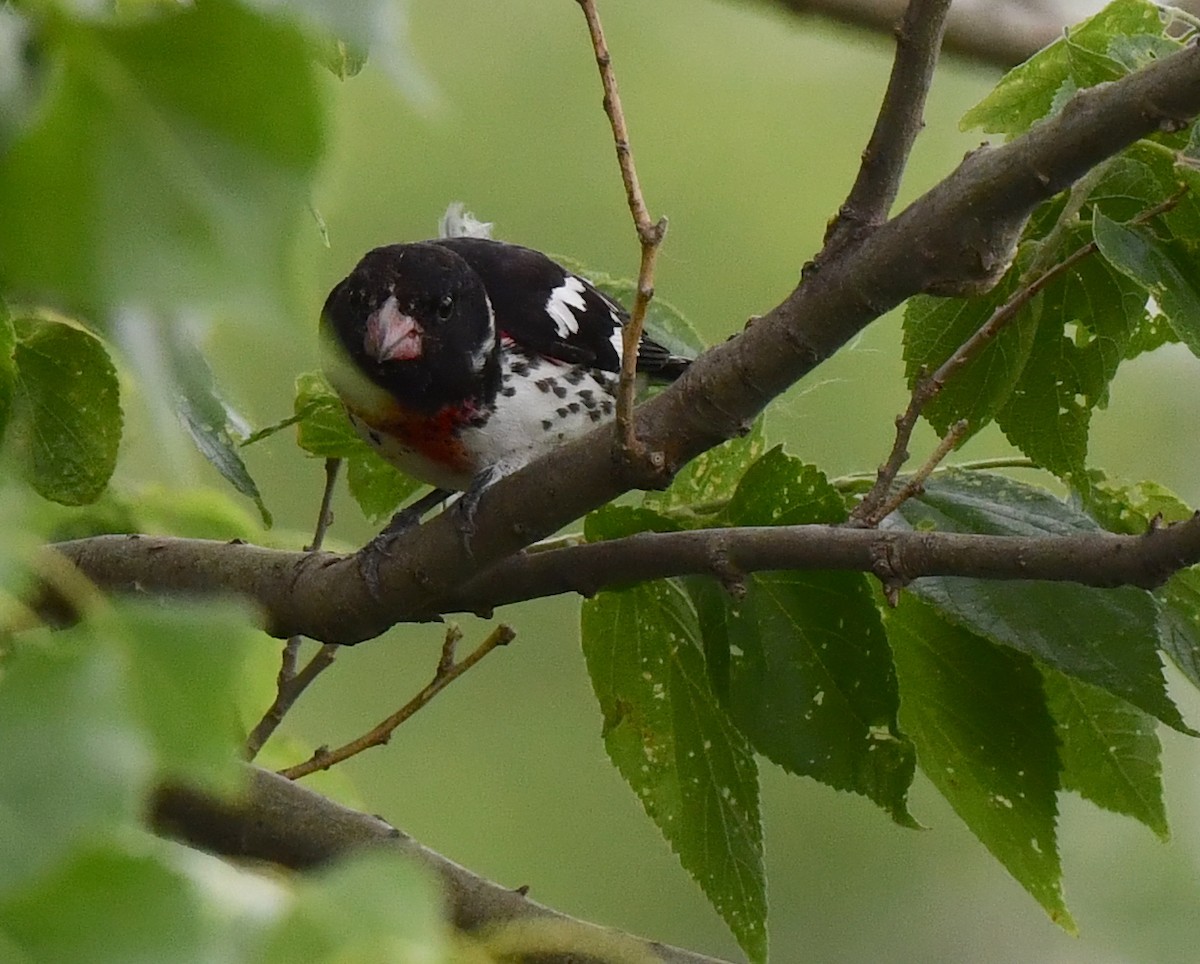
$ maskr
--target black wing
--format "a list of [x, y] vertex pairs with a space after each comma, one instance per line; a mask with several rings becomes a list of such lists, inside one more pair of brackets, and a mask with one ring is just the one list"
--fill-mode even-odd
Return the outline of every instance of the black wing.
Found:
[[[585, 280], [536, 250], [500, 241], [475, 238], [447, 238], [435, 242], [459, 254], [480, 276], [492, 303], [498, 332], [523, 348], [551, 358], [613, 372], [619, 371], [621, 354], [621, 330], [629, 318], [624, 308]], [[689, 360], [676, 355], [644, 335], [639, 349], [638, 369], [663, 379], [674, 379], [688, 366]]]

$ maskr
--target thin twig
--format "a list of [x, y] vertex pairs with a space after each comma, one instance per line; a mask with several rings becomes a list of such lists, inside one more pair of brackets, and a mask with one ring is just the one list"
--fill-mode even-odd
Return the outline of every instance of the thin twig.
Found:
[[911, 476], [906, 479], [903, 485], [893, 492], [890, 498], [869, 518], [863, 520], [868, 526], [875, 526], [909, 499], [923, 492], [924, 483], [933, 472], [965, 435], [969, 427], [969, 422], [965, 419], [961, 419], [952, 425], [947, 433], [924, 464]]
[[628, 203], [640, 245], [640, 262], [636, 292], [629, 320], [623, 331], [623, 351], [616, 411], [618, 435], [627, 455], [641, 454], [635, 434], [632, 414], [636, 383], [636, 363], [647, 310], [654, 293], [653, 279], [657, 254], [667, 228], [666, 217], [654, 222], [650, 215], [641, 190], [615, 76], [595, 0], [577, 0], [585, 16], [604, 92], [603, 106], [611, 125], [618, 162]]
[[401, 708], [361, 736], [335, 749], [319, 748], [308, 760], [289, 768], [279, 771], [280, 775], [293, 780], [333, 766], [369, 748], [387, 743], [395, 729], [425, 706], [451, 683], [469, 670], [492, 650], [510, 643], [515, 637], [514, 631], [502, 623], [471, 653], [460, 661], [454, 663], [452, 634], [461, 635], [455, 626], [448, 629], [447, 636], [434, 677], [429, 683]]
[[[246, 739], [245, 754], [247, 760], [253, 760], [299, 697], [315, 680], [318, 676], [334, 662], [341, 646], [334, 644], [323, 644], [303, 668], [285, 680], [281, 669], [275, 699]], [[302, 636], [289, 637], [284, 649], [284, 663], [288, 661], [290, 648], [301, 641]], [[295, 658], [292, 654], [293, 666]]]
[[324, 465], [326, 481], [319, 510], [318, 520], [312, 542], [305, 550], [310, 551], [317, 551], [321, 549], [327, 530], [332, 523], [333, 517], [331, 506], [337, 478], [342, 462], [341, 458], [327, 458]]
[[[288, 638], [282, 651], [280, 671], [277, 675], [275, 698], [248, 736], [244, 748], [246, 758], [252, 761], [277, 728], [294, 703], [319, 675], [335, 661], [339, 646], [324, 644], [302, 669], [297, 671], [299, 652], [303, 638], [298, 634]], [[342, 459], [330, 458], [325, 461], [325, 484], [312, 543], [304, 548], [307, 553], [319, 551], [332, 520], [331, 503]]]
[[[897, 432], [889, 457], [878, 471], [876, 483], [851, 514], [851, 521], [861, 525], [876, 525], [887, 513], [880, 513], [881, 506], [890, 502], [889, 493], [894, 480], [909, 456], [907, 448], [919, 417], [926, 405], [942, 391], [947, 381], [978, 356], [1036, 295], [1053, 281], [1097, 250], [1096, 242], [1089, 241], [1014, 292], [1006, 302], [996, 308], [986, 322], [977, 330], [931, 374], [923, 373], [914, 388], [905, 412], [896, 419]], [[1186, 185], [1164, 201], [1146, 210], [1131, 220], [1129, 224], [1142, 224], [1174, 208], [1188, 192]]]
[[923, 125], [923, 113], [926, 97], [931, 85], [951, 0], [911, 0], [895, 31], [897, 48], [887, 89], [869, 143], [864, 151], [856, 180], [847, 198], [826, 233], [826, 245], [821, 257], [825, 258], [855, 240], [863, 232], [884, 222], [895, 199], [913, 144]]

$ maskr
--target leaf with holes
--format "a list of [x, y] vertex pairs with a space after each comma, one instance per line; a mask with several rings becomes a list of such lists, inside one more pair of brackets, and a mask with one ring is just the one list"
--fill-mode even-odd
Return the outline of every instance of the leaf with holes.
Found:
[[[602, 592], [582, 605], [582, 640], [589, 673], [604, 718], [603, 735], [608, 754], [679, 857], [681, 864], [696, 880], [752, 962], [766, 961], [766, 893], [757, 769], [752, 750], [714, 695], [705, 669], [695, 612], [677, 582], [663, 579], [618, 592]], [[615, 538], [657, 524], [671, 528], [669, 520], [643, 509], [617, 508], [591, 513], [584, 527], [588, 540]]]
[[1146, 227], [1118, 223], [1098, 213], [1093, 221], [1095, 240], [1104, 257], [1120, 271], [1152, 294], [1175, 332], [1194, 354], [1200, 356], [1200, 272], [1196, 268], [1198, 253], [1196, 247], [1177, 240], [1162, 240]]
[[[1040, 465], [1062, 477], [1082, 476], [1086, 461], [1092, 410], [1107, 403], [1108, 389], [1134, 335], [1145, 319], [1145, 294], [1141, 287], [1112, 268], [1104, 259], [1089, 256], [1046, 287], [1034, 304], [1036, 327], [1032, 349], [1018, 384], [996, 418], [1009, 441]], [[1085, 240], [1072, 238], [1064, 247], [1074, 250]]]
[[[967, 418], [971, 434], [985, 427], [1008, 398], [1023, 373], [1032, 348], [1037, 323], [1027, 305], [1011, 320], [971, 363], [957, 371], [923, 410], [923, 415], [942, 436], [960, 419]], [[914, 388], [925, 373], [932, 373], [992, 317], [993, 313], [1008, 300], [1017, 287], [1019, 270], [1013, 268], [1003, 281], [982, 297], [966, 299], [919, 296], [911, 299], [905, 309], [903, 328], [906, 376], [910, 388]]]
[[1076, 928], [1063, 900], [1056, 832], [1059, 769], [1053, 721], [1046, 707], [1040, 674], [1030, 657], [998, 645], [946, 619], [933, 607], [906, 592], [896, 608], [885, 614], [902, 693], [901, 723], [914, 742], [922, 770], [977, 837], [1060, 926], [1072, 933]]
[[1063, 788], [1076, 791], [1102, 808], [1138, 819], [1165, 841], [1168, 831], [1161, 778], [1161, 747], [1156, 732], [1157, 724], [1154, 718], [1105, 691], [1044, 667], [1043, 683], [1058, 737]]
[[[744, 598], [735, 603], [726, 594], [723, 609], [714, 605], [717, 588], [708, 583], [710, 594], [696, 594], [707, 649], [731, 652], [727, 698], [731, 715], [758, 751], [790, 772], [809, 776], [829, 786], [865, 795], [905, 826], [917, 825], [907, 810], [907, 793], [915, 768], [914, 749], [897, 725], [899, 697], [891, 653], [867, 579], [860, 573], [798, 572], [757, 573], [746, 580]], [[728, 523], [739, 526], [837, 523], [845, 520], [844, 500], [817, 469], [784, 454], [777, 447], [746, 472], [727, 510]]]

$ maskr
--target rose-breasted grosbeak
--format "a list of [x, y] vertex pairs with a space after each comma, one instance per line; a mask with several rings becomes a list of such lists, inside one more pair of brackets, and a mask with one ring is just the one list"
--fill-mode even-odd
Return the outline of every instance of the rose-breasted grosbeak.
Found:
[[[469, 537], [475, 504], [484, 488], [545, 452], [612, 419], [622, 350], [621, 329], [628, 319], [624, 308], [583, 279], [536, 250], [490, 239], [459, 237], [380, 247], [367, 253], [348, 277], [332, 290], [322, 312], [324, 368], [358, 432], [389, 462], [408, 475], [436, 486], [434, 491], [397, 516], [389, 531], [408, 525], [455, 491], [464, 491], [460, 525]], [[652, 378], [667, 382], [679, 376], [690, 362], [644, 336], [636, 366]]]

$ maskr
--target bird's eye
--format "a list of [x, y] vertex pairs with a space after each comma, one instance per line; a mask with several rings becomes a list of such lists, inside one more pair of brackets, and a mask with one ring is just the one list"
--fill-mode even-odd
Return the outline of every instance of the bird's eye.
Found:
[[454, 298], [450, 295], [444, 295], [437, 304], [437, 316], [439, 320], [446, 321], [450, 316], [454, 307]]

